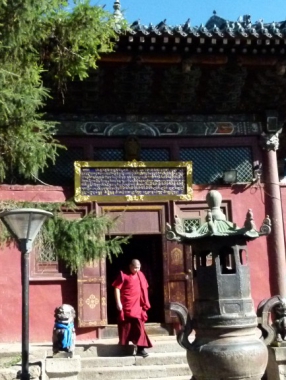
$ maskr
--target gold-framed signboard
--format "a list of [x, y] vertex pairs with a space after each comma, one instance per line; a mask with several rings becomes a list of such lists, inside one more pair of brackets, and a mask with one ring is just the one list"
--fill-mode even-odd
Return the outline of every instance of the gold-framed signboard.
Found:
[[143, 161], [75, 161], [75, 202], [102, 201], [114, 202], [137, 201], [178, 200], [186, 200], [188, 201], [192, 199], [192, 161], [170, 161], [166, 162], [156, 161], [141, 162]]

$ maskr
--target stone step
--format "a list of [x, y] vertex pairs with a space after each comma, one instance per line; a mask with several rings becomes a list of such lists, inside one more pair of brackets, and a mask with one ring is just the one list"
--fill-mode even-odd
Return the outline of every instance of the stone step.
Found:
[[[189, 376], [191, 379], [191, 372], [189, 368], [188, 364], [172, 364], [163, 366], [159, 365], [146, 365], [138, 366], [108, 367], [88, 368], [83, 368], [78, 376], [78, 380], [91, 380], [95, 379], [106, 380], [115, 379], [119, 380], [148, 379], [152, 378], [159, 379], [172, 377]], [[147, 357], [145, 360], [147, 361]]]
[[[168, 336], [172, 334], [172, 329], [171, 325], [166, 324], [154, 323], [146, 323], [145, 325], [145, 329], [148, 335], [150, 335], [152, 339], [152, 335], [163, 335]], [[103, 329], [101, 333], [101, 338], [104, 339], [113, 338], [117, 338], [118, 336], [118, 329], [116, 324], [110, 325], [112, 324], [110, 324]]]
[[[122, 346], [118, 345], [118, 340], [110, 339], [105, 339], [98, 341], [94, 341], [91, 343], [76, 343], [75, 354], [84, 357], [113, 357], [132, 356], [134, 352], [134, 347], [131, 343], [129, 346]], [[151, 339], [153, 347], [148, 349], [148, 353], [157, 353], [186, 352], [177, 342], [176, 337], [166, 336], [167, 337], [161, 336], [155, 337], [154, 335]], [[52, 355], [51, 348], [48, 352], [48, 356]]]
[[155, 353], [151, 352], [147, 358], [138, 357], [136, 356], [114, 357], [82, 357], [81, 362], [82, 368], [108, 367], [136, 366], [154, 365], [158, 365], [163, 366], [169, 364], [187, 364], [186, 353], [184, 352], [160, 353]]
[[[114, 357], [119, 356], [131, 356], [134, 351], [134, 347], [131, 343], [129, 346], [123, 347], [118, 345], [118, 338], [114, 338], [110, 339], [101, 339], [85, 341], [76, 341], [76, 345], [75, 354], [79, 355], [82, 357], [106, 357], [110, 356]], [[160, 335], [156, 336], [152, 336], [151, 340], [154, 346], [147, 351], [151, 353], [170, 352], [185, 352], [185, 350], [178, 344], [175, 336], [165, 336]], [[45, 358], [47, 356], [52, 356], [52, 342], [48, 343], [31, 343], [29, 347], [30, 353], [30, 361], [33, 362], [37, 360]], [[16, 343], [14, 344], [4, 344], [0, 345], [0, 361], [7, 362], [21, 356], [21, 344]]]

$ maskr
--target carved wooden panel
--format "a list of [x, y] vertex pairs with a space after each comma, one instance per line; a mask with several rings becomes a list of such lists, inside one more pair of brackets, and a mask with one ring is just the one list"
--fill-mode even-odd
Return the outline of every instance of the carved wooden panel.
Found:
[[[178, 302], [186, 306], [191, 313], [192, 309], [193, 299], [192, 274], [192, 261], [190, 248], [174, 242], [167, 241], [166, 244], [165, 260], [164, 273], [165, 277], [164, 288], [164, 294], [165, 304], [172, 302]], [[175, 322], [176, 317], [166, 309], [165, 316], [165, 322]]]
[[79, 327], [103, 326], [107, 324], [107, 315], [106, 292], [106, 282], [105, 259], [99, 259], [94, 261], [85, 266], [78, 274], [78, 323]]
[[116, 224], [110, 231], [111, 234], [125, 234], [129, 235], [140, 234], [159, 234], [165, 231], [165, 213], [164, 206], [151, 205], [147, 206], [141, 206], [102, 206], [102, 212], [108, 213], [114, 218], [118, 217]]

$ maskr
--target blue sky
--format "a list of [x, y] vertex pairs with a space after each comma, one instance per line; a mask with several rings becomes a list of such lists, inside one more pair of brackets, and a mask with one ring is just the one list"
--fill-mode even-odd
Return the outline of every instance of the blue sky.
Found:
[[[260, 19], [264, 19], [264, 22], [281, 21], [286, 20], [286, 0], [194, 0], [120, 0], [126, 19], [130, 22], [140, 19], [142, 24], [157, 24], [166, 18], [169, 25], [183, 24], [189, 17], [193, 26], [197, 26], [201, 24], [205, 24], [212, 15], [214, 10], [216, 11], [218, 16], [232, 21], [236, 21], [240, 15], [250, 14], [253, 23]], [[113, 6], [114, 0], [92, 0], [91, 4], [106, 4], [107, 11], [113, 11]]]

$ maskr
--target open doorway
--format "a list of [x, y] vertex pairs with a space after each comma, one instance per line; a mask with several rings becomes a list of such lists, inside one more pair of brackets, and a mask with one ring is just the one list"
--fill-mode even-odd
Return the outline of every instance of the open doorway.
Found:
[[111, 263], [107, 259], [106, 266], [107, 290], [107, 310], [108, 324], [117, 324], [117, 311], [114, 298], [114, 290], [112, 286], [112, 283], [118, 275], [120, 270], [128, 270], [129, 263], [133, 259], [138, 259], [141, 263], [141, 270], [145, 275], [149, 284], [149, 296], [151, 308], [148, 312], [148, 322], [157, 323], [164, 323], [164, 302], [163, 279], [163, 266], [162, 243], [162, 235], [133, 235], [128, 244], [123, 246], [123, 254], [113, 258]]

